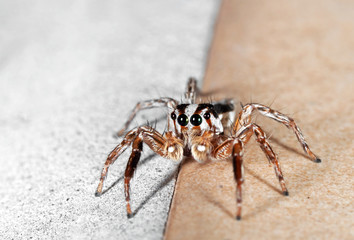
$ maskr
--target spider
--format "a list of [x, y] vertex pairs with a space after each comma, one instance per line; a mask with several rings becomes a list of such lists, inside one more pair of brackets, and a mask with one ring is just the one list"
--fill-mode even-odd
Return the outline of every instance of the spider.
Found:
[[230, 134], [225, 134], [221, 119], [224, 114], [232, 112], [234, 108], [232, 99], [214, 103], [202, 103], [196, 104], [196, 97], [199, 92], [195, 78], [190, 78], [188, 82], [185, 97], [187, 103], [181, 103], [168, 97], [140, 102], [136, 105], [122, 129], [118, 133], [118, 137], [123, 135], [136, 115], [140, 110], [158, 107], [165, 107], [169, 108], [167, 130], [163, 135], [150, 126], [139, 126], [126, 133], [122, 141], [111, 152], [108, 156], [103, 168], [98, 186], [95, 195], [99, 197], [102, 193], [103, 185], [109, 166], [132, 144], [132, 152], [127, 164], [124, 176], [124, 188], [125, 192], [127, 216], [131, 218], [132, 214], [130, 203], [130, 181], [138, 164], [143, 147], [143, 143], [147, 144], [154, 152], [163, 157], [177, 161], [181, 161], [184, 156], [192, 156], [198, 163], [203, 163], [210, 159], [214, 161], [232, 159], [234, 176], [236, 183], [236, 200], [237, 204], [236, 219], [241, 220], [243, 170], [243, 159], [244, 147], [253, 134], [274, 169], [277, 178], [278, 178], [283, 195], [289, 195], [277, 157], [269, 143], [262, 128], [253, 122], [251, 116], [256, 111], [265, 116], [284, 124], [287, 128], [292, 129], [305, 152], [316, 163], [322, 162], [309, 148], [300, 129], [293, 119], [262, 104], [250, 103], [243, 106], [236, 120], [230, 127]]

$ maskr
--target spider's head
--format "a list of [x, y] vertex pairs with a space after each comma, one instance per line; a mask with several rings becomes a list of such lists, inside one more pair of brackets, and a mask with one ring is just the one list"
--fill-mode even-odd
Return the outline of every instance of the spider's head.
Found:
[[215, 130], [216, 133], [220, 133], [224, 131], [220, 120], [217, 113], [214, 108], [214, 105], [210, 104], [181, 104], [176, 106], [176, 108], [170, 113], [169, 118], [171, 128], [174, 128], [176, 133], [180, 133], [193, 130], [205, 131], [206, 130]]

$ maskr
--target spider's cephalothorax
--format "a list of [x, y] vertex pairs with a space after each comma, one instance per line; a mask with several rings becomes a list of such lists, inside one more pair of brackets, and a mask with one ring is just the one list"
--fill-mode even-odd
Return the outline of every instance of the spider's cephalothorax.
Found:
[[[175, 107], [169, 115], [168, 130], [172, 132], [172, 136], [182, 139], [184, 148], [178, 149], [176, 150], [182, 152], [177, 155], [179, 156], [192, 154], [195, 160], [202, 162], [206, 161], [211, 150], [211, 140], [218, 140], [214, 137], [223, 134], [223, 127], [218, 113], [215, 109], [214, 105], [205, 103], [201, 104], [180, 104]], [[172, 154], [174, 154], [175, 146], [169, 146], [168, 151]], [[166, 156], [177, 161], [182, 160], [179, 158], [175, 158], [172, 156]]]
[[[138, 164], [143, 147], [143, 143], [147, 144], [153, 151], [163, 157], [177, 161], [181, 161], [184, 155], [190, 155], [197, 161], [201, 163], [211, 160], [217, 161], [218, 160], [231, 159], [233, 162], [233, 167], [236, 184], [236, 189], [237, 209], [236, 218], [241, 220], [241, 205], [242, 199], [241, 188], [243, 181], [243, 174], [242, 167], [244, 146], [253, 134], [272, 166], [273, 166], [277, 177], [284, 195], [288, 195], [288, 191], [286, 187], [281, 169], [276, 155], [272, 149], [261, 127], [252, 122], [252, 115], [255, 110], [265, 116], [273, 119], [283, 124], [290, 129], [292, 129], [303, 148], [306, 154], [308, 154], [314, 162], [322, 162], [309, 148], [300, 129], [293, 120], [285, 115], [266, 106], [254, 103], [244, 105], [235, 122], [230, 126], [223, 126], [221, 120], [222, 116], [229, 113], [233, 113], [234, 108], [232, 100], [226, 100], [212, 104], [208, 103], [195, 103], [198, 92], [195, 79], [191, 78], [188, 83], [187, 87], [187, 91], [185, 95], [187, 104], [182, 104], [171, 98], [163, 98], [139, 102], [134, 109], [125, 125], [118, 133], [119, 136], [123, 135], [138, 111], [149, 108], [158, 107], [168, 107], [169, 111], [167, 131], [163, 135], [150, 126], [143, 126], [135, 128], [126, 133], [122, 141], [108, 156], [103, 168], [99, 184], [96, 192], [96, 196], [102, 195], [103, 184], [107, 174], [109, 166], [131, 145], [132, 151], [126, 169], [124, 179], [125, 194], [127, 205], [127, 212], [128, 216], [132, 215], [130, 204], [130, 181]], [[224, 134], [224, 127], [230, 128], [232, 132], [228, 135]]]
[[210, 104], [179, 104], [170, 114], [169, 127], [172, 127], [176, 134], [187, 133], [191, 131], [207, 131], [211, 130], [217, 133], [223, 133], [223, 127], [219, 118], [218, 113], [214, 110], [214, 105]]

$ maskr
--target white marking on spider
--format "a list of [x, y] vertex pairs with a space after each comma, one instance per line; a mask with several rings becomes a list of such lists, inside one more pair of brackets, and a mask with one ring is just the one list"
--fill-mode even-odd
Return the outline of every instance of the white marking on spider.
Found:
[[199, 145], [198, 144], [197, 149], [199, 152], [204, 152], [206, 149], [207, 148], [203, 145]]
[[174, 146], [170, 146], [169, 148], [168, 146], [168, 152], [172, 153], [173, 152], [175, 151], [175, 147]]

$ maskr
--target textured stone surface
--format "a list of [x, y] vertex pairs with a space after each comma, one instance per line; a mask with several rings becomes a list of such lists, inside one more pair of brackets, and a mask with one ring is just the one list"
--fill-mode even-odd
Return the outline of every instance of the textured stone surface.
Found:
[[272, 168], [268, 166], [267, 159], [254, 141], [250, 141], [244, 156], [245, 172], [245, 183], [243, 187], [243, 218], [240, 222], [235, 220], [236, 207], [234, 182], [231, 161], [225, 161], [201, 165], [192, 160], [184, 164], [179, 175], [166, 232], [166, 239], [354, 239], [353, 179], [354, 133], [353, 127], [354, 117], [354, 57], [352, 53], [354, 46], [354, 1], [252, 1], [237, 1], [225, 0], [218, 20], [203, 87], [205, 91], [213, 94], [215, 98], [232, 97], [243, 103], [252, 101], [266, 104], [287, 114], [294, 118], [302, 129], [312, 150], [322, 158], [322, 163], [318, 164], [311, 162], [303, 153], [293, 133], [280, 124], [259, 116], [255, 120], [272, 136], [270, 140], [274, 150], [278, 154], [290, 196], [286, 197], [281, 195], [279, 185]]
[[[129, 150], [112, 166], [105, 187], [117, 184], [99, 198], [94, 197], [101, 169], [107, 155], [119, 141], [112, 136], [121, 126], [137, 101], [164, 96], [181, 98], [189, 75], [201, 78], [215, 14], [218, 9], [218, 2], [199, 0], [182, 3], [178, 1], [58, 1], [54, 2], [32, 1], [1, 1], [0, 6], [0, 183], [0, 239], [158, 239], [162, 237], [174, 184], [175, 164], [156, 156], [146, 147], [135, 177], [132, 181], [132, 207], [136, 215], [130, 219], [126, 217], [122, 178]], [[164, 110], [154, 111], [141, 113], [133, 125], [138, 125], [157, 119], [159, 129], [164, 130]]]

